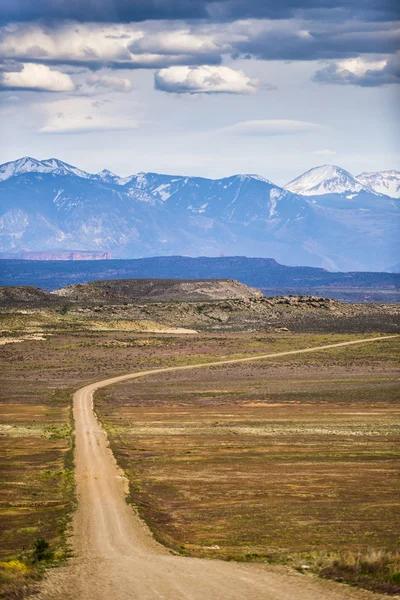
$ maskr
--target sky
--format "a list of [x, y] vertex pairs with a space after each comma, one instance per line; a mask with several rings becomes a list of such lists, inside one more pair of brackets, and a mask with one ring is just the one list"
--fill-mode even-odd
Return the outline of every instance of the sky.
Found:
[[93, 173], [106, 168], [122, 176], [144, 171], [218, 178], [238, 173], [256, 173], [282, 185], [308, 169], [321, 164], [336, 164], [356, 175], [362, 172], [400, 168], [399, 130], [400, 82], [400, 24], [397, 3], [383, 0], [289, 0], [12, 0], [0, 0], [0, 163], [28, 155], [40, 159], [55, 157]]

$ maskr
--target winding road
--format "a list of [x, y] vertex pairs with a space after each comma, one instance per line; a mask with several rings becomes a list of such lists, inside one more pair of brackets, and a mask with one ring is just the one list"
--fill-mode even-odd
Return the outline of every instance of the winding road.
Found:
[[78, 508], [74, 517], [72, 538], [74, 555], [66, 567], [50, 570], [37, 598], [51, 600], [313, 600], [374, 599], [382, 596], [298, 573], [287, 568], [190, 558], [176, 556], [154, 540], [143, 522], [126, 502], [127, 480], [123, 477], [109, 448], [106, 436], [93, 410], [93, 393], [100, 388], [128, 380], [165, 372], [204, 368], [320, 351], [357, 344], [375, 342], [400, 336], [392, 335], [351, 341], [310, 348], [200, 364], [143, 371], [115, 377], [87, 385], [74, 393], [74, 414], [76, 433], [75, 459]]

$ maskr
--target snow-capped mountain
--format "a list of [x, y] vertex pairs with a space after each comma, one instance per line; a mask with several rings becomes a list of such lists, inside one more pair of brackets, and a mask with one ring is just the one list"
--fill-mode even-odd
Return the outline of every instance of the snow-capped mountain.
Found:
[[309, 196], [329, 194], [359, 193], [361, 190], [374, 193], [374, 190], [354, 177], [347, 171], [335, 165], [323, 165], [311, 169], [293, 180], [283, 187], [288, 190], [294, 193]]
[[221, 252], [227, 255], [274, 256], [279, 262], [291, 265], [304, 264], [336, 270], [380, 270], [399, 261], [398, 239], [400, 207], [397, 201], [372, 190], [338, 167], [319, 167], [298, 178], [294, 189], [302, 189], [302, 195], [276, 185], [264, 178], [256, 175], [236, 175], [217, 180], [152, 173], [140, 173], [123, 178], [107, 170], [91, 174], [56, 159], [39, 161], [30, 157], [0, 165], [0, 251], [7, 252], [57, 250], [109, 250], [115, 258], [171, 255], [218, 256]]
[[90, 174], [64, 162], [54, 158], [44, 160], [40, 161], [30, 157], [24, 157], [15, 161], [11, 161], [0, 165], [0, 182], [14, 176], [32, 172], [37, 173], [52, 173], [58, 175], [74, 175], [83, 178], [90, 178]]
[[119, 184], [121, 178], [114, 173], [107, 169], [103, 169], [103, 170], [95, 174], [90, 176], [91, 179], [102, 181], [106, 183], [114, 183]]
[[[355, 177], [347, 171], [335, 165], [322, 165], [311, 169], [288, 183], [284, 188], [293, 193], [306, 196], [332, 194], [341, 194], [364, 191], [373, 192], [395, 198], [400, 198], [400, 171], [393, 170], [377, 172], [364, 172]], [[171, 184], [179, 185], [186, 184], [190, 178], [179, 176], [174, 177], [152, 173], [139, 173], [122, 177], [106, 169], [94, 174], [89, 173], [60, 160], [53, 158], [40, 160], [30, 157], [23, 158], [0, 165], [0, 181], [25, 173], [51, 173], [57, 175], [72, 175], [86, 179], [90, 179], [122, 186], [128, 185], [133, 190], [151, 190], [152, 194], [160, 200], [165, 200], [171, 195], [169, 189]], [[261, 176], [254, 174], [236, 176], [245, 179], [252, 179], [273, 185], [271, 181]], [[165, 177], [168, 182], [160, 183], [161, 177]]]
[[396, 170], [387, 170], [389, 171], [373, 172], [364, 172], [356, 176], [358, 180], [364, 185], [378, 193], [386, 195], [390, 197], [400, 199], [400, 171]]

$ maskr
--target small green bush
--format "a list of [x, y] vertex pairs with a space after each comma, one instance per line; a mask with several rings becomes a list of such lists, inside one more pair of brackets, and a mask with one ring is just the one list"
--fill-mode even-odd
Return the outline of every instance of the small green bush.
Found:
[[53, 555], [53, 551], [52, 551], [48, 542], [43, 538], [39, 538], [35, 540], [34, 545], [33, 558], [34, 562], [48, 561], [52, 559]]

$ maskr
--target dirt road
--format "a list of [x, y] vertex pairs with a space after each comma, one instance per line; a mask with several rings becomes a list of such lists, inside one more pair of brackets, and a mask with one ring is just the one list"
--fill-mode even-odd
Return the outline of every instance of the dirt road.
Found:
[[199, 368], [259, 360], [294, 354], [322, 351], [327, 349], [382, 340], [400, 336], [384, 336], [305, 349], [282, 352], [232, 360], [226, 360], [205, 364], [166, 368], [140, 372], [116, 377], [91, 384], [77, 391], [74, 396], [74, 413], [76, 432], [76, 480], [79, 504], [74, 519], [73, 547], [75, 555], [67, 567], [51, 570], [38, 598], [49, 600], [281, 600], [333, 600], [382, 598], [378, 595], [303, 575], [285, 568], [180, 557], [172, 554], [152, 538], [146, 526], [125, 501], [128, 483], [119, 471], [114, 458], [108, 446], [106, 436], [93, 411], [93, 394], [97, 389], [116, 383], [157, 373]]

